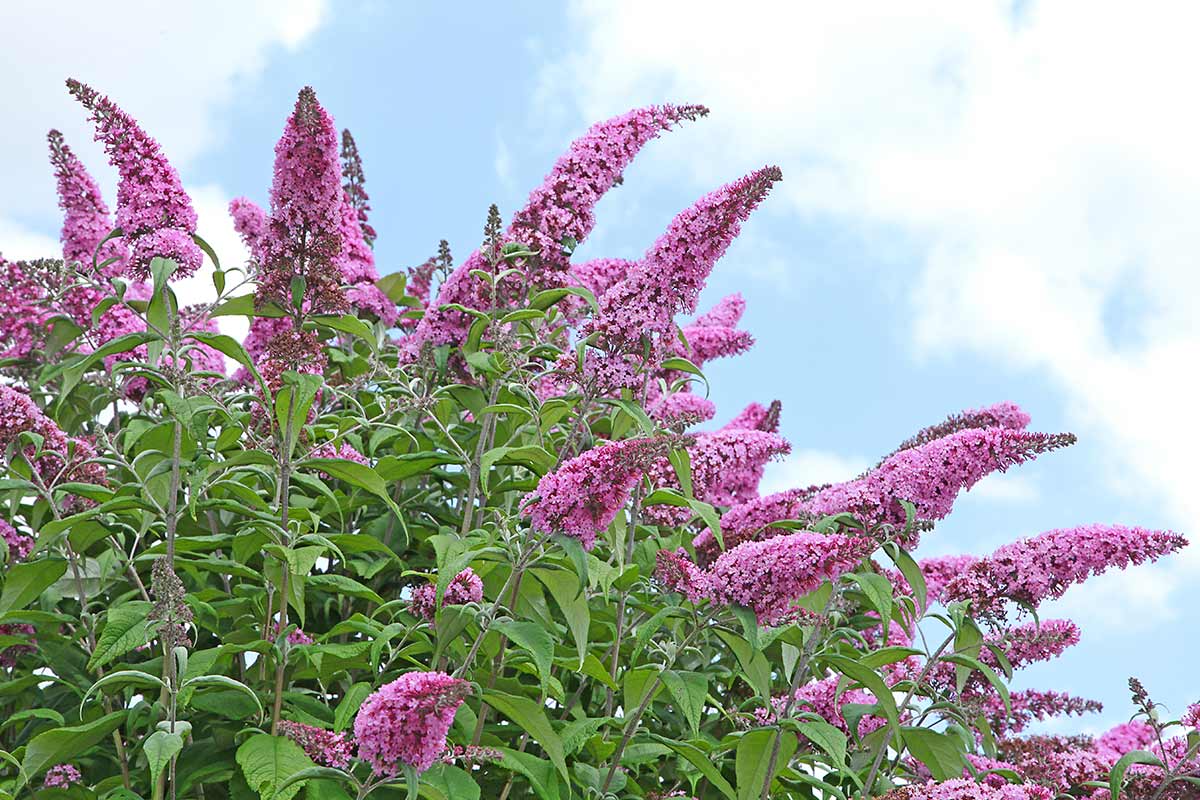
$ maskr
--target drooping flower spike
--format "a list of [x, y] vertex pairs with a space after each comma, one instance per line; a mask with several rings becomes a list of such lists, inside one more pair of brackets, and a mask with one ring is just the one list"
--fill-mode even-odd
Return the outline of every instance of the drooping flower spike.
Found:
[[[869, 526], [887, 523], [901, 527], [906, 519], [900, 500], [907, 500], [915, 506], [917, 520], [937, 521], [949, 514], [960, 491], [969, 489], [987, 475], [1033, 459], [1039, 455], [1075, 443], [1073, 434], [1052, 435], [1000, 427], [965, 429], [897, 453], [859, 479], [827, 487], [803, 503], [803, 512], [819, 517], [847, 512]], [[920, 540], [916, 526], [901, 543], [912, 548]]]
[[117, 200], [116, 223], [132, 252], [129, 268], [134, 277], [148, 279], [151, 260], [156, 256], [177, 261], [176, 278], [192, 275], [201, 265], [203, 253], [193, 239], [196, 230], [197, 218], [190, 198], [184, 190], [177, 171], [168, 161], [156, 141], [144, 132], [134, 119], [109, 99], [87, 85], [71, 79], [66, 82], [70, 93], [87, 108], [96, 127], [96, 140], [103, 144], [111, 164], [116, 167], [120, 176]]
[[1002, 546], [991, 555], [978, 561], [947, 584], [946, 595], [949, 600], [970, 600], [976, 612], [1001, 613], [1009, 602], [1019, 602], [1035, 607], [1044, 601], [1061, 597], [1069, 587], [1115, 567], [1119, 569], [1154, 561], [1163, 556], [1177, 551], [1188, 543], [1184, 537], [1173, 532], [1118, 525], [1087, 525], [1069, 529], [1058, 529]]
[[824, 535], [808, 531], [777, 536], [763, 541], [744, 543], [719, 555], [708, 572], [708, 590], [713, 601], [720, 604], [745, 606], [752, 609], [762, 624], [776, 624], [786, 617], [795, 600], [818, 588], [824, 580], [832, 580], [856, 567], [877, 545], [872, 540], [838, 535]]
[[1000, 427], [1015, 430], [1024, 430], [1031, 421], [1031, 416], [1013, 402], [1003, 401], [978, 409], [972, 409], [951, 415], [942, 422], [923, 429], [913, 436], [901, 443], [890, 455], [931, 442], [962, 430], [974, 428]]
[[530, 516], [534, 528], [544, 533], [561, 533], [579, 539], [585, 549], [591, 549], [599, 532], [605, 530], [628, 500], [634, 486], [650, 466], [665, 453], [671, 443], [670, 437], [619, 440], [596, 447], [568, 461], [557, 470], [542, 477], [535, 492], [528, 500], [525, 509]]

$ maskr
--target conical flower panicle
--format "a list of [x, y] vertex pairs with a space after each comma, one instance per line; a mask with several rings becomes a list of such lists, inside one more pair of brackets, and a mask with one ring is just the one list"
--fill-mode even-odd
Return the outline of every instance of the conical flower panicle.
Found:
[[103, 143], [111, 164], [117, 168], [120, 176], [117, 203], [116, 222], [132, 252], [129, 268], [134, 277], [149, 278], [149, 264], [154, 257], [173, 259], [179, 264], [175, 275], [186, 278], [201, 266], [203, 254], [192, 238], [196, 228], [197, 218], [190, 198], [184, 190], [178, 174], [162, 152], [157, 142], [143, 131], [135, 120], [109, 99], [90, 87], [72, 79], [66, 82], [70, 92], [89, 110], [96, 129], [96, 140]]
[[362, 703], [354, 720], [354, 737], [358, 743], [358, 756], [369, 764], [377, 776], [397, 776], [405, 765], [422, 773], [436, 762], [446, 747], [446, 737], [456, 711], [470, 691], [470, 684], [441, 672], [417, 672], [405, 673], [395, 680], [379, 688]]
[[275, 148], [274, 176], [270, 193], [271, 207], [267, 234], [264, 240], [261, 270], [256, 300], [260, 304], [272, 302], [291, 308], [294, 278], [304, 279], [304, 299], [312, 313], [327, 313], [345, 310], [347, 303], [341, 287], [343, 282], [338, 259], [344, 250], [342, 233], [344, 194], [342, 186], [337, 136], [332, 119], [319, 103], [312, 88], [306, 87], [300, 91], [295, 107]]
[[756, 542], [746, 542], [726, 551], [716, 559], [708, 571], [708, 584], [712, 599], [719, 604], [744, 606], [752, 609], [762, 624], [777, 624], [786, 617], [795, 600], [816, 589], [826, 580], [832, 580], [853, 569], [876, 548], [876, 543], [869, 539], [807, 532], [795, 532]]
[[59, 206], [65, 212], [61, 233], [64, 261], [81, 265], [86, 271], [90, 271], [95, 253], [97, 265], [114, 258], [113, 263], [104, 268], [104, 275], [111, 276], [123, 274], [129, 257], [128, 250], [121, 238], [113, 238], [106, 242], [100, 252], [96, 254], [96, 249], [115, 228], [99, 188], [80, 160], [65, 142], [62, 133], [52, 129], [48, 134], [50, 160], [55, 172]]

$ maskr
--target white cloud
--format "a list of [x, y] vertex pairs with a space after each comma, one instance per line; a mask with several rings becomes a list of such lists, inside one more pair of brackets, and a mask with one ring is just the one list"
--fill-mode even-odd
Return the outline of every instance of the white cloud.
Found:
[[834, 452], [811, 449], [795, 450], [782, 460], [768, 463], [759, 491], [764, 494], [826, 483], [838, 482], [852, 479], [873, 465], [863, 458], [842, 455]]
[[[1103, 444], [1115, 491], [1162, 505], [1165, 517], [1182, 529], [1196, 529], [1200, 514], [1194, 464], [1200, 441], [1196, 403], [1200, 357], [1200, 230], [1193, 220], [1200, 203], [1200, 112], [1188, 100], [1200, 62], [1193, 40], [1200, 10], [1179, 3], [1129, 7], [1078, 2], [871, 5], [745, 3], [734, 13], [718, 3], [580, 2], [574, 8], [576, 48], [545, 70], [540, 98], [549, 105], [572, 97], [582, 115], [593, 120], [649, 101], [704, 102], [714, 109], [709, 119], [688, 129], [686, 142], [656, 151], [673, 177], [714, 185], [763, 161], [782, 164], [785, 176], [771, 208], [860, 230], [880, 251], [863, 255], [884, 263], [899, 241], [919, 259], [919, 272], [910, 277], [913, 351], [922, 358], [964, 353], [1044, 375], [1059, 389], [1072, 428]], [[1165, 567], [1139, 571], [1159, 588], [1177, 584], [1179, 571], [1200, 569], [1200, 548], [1193, 548]], [[1024, 491], [994, 481], [984, 493]]]
[[111, 183], [113, 175], [92, 135], [86, 112], [67, 92], [63, 81], [72, 76], [111, 96], [160, 142], [174, 165], [185, 173], [194, 158], [223, 139], [220, 113], [242, 83], [260, 74], [274, 49], [296, 47], [316, 29], [324, 14], [324, 0], [222, 0], [201, 4], [163, 4], [147, 0], [123, 3], [118, 14], [106, 5], [81, 1], [51, 4], [22, 0], [0, 4], [0, 29], [11, 32], [0, 52], [0, 73], [9, 77], [5, 82], [5, 124], [0, 130], [0, 169], [8, 190], [0, 196], [0, 215], [28, 219], [32, 208], [43, 220], [55, 217], [54, 183], [46, 157], [45, 133], [57, 127], [103, 183]]
[[[191, 185], [187, 169], [200, 154], [223, 143], [222, 113], [238, 88], [261, 73], [273, 51], [298, 47], [317, 29], [325, 13], [325, 0], [220, 0], [214, 3], [165, 5], [145, 0], [123, 4], [119, 14], [102, 5], [88, 2], [57, 3], [19, 2], [0, 4], [0, 29], [12, 32], [0, 54], [0, 74], [20, 77], [6, 83], [5, 124], [0, 130], [0, 173], [5, 176], [6, 191], [0, 195], [0, 252], [11, 259], [56, 255], [58, 220], [52, 170], [46, 157], [45, 132], [58, 127], [101, 184], [110, 208], [114, 206], [116, 177], [93, 138], [85, 110], [66, 93], [64, 79], [75, 76], [118, 101], [162, 146], [164, 151], [183, 175], [200, 218], [199, 233], [211, 243], [227, 269], [242, 264], [247, 256], [226, 215], [229, 195], [216, 185]], [[182, 303], [198, 302], [213, 297], [210, 264], [201, 273], [175, 286]], [[227, 333], [244, 334], [244, 320], [221, 322]]]

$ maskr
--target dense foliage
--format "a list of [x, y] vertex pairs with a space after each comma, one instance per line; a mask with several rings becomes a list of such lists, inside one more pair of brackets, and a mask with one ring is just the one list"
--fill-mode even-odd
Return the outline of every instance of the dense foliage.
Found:
[[[1038, 604], [1103, 571], [1151, 561], [1187, 544], [1177, 533], [1094, 524], [1015, 541], [990, 556], [915, 560], [910, 554], [980, 479], [1072, 443], [1072, 435], [1029, 432], [1030, 417], [1010, 402], [963, 413], [918, 433], [858, 479], [759, 496], [764, 464], [786, 453], [777, 404], [749, 406], [718, 428], [701, 368], [752, 346], [736, 295], [681, 328], [716, 262], [782, 174], [768, 166], [698, 199], [637, 261], [571, 259], [593, 225], [593, 208], [644, 144], [707, 113], [701, 106], [644, 108], [596, 125], [572, 145], [506, 228], [493, 208], [480, 247], [456, 267], [445, 244], [426, 264], [380, 278], [359, 150], [305, 88], [277, 146], [269, 209], [240, 198], [229, 209], [253, 259], [243, 268], [224, 265], [199, 236], [190, 199], [157, 144], [112, 100], [70, 81], [120, 177], [114, 221], [97, 186], [58, 132], [48, 138], [64, 214], [62, 258], [0, 263], [4, 304], [0, 439], [4, 459], [0, 610], [0, 796], [144, 798], [491, 798], [888, 798], [892, 800], [1046, 800], [1053, 797], [1195, 798], [1200, 779], [1200, 705], [1168, 721], [1134, 681], [1135, 720], [1096, 738], [1029, 734], [1033, 721], [1098, 710], [1094, 702], [1053, 691], [1008, 691], [1013, 670], [1057, 655], [1080, 638], [1073, 622], [1037, 618]], [[200, 305], [180, 306], [172, 284], [210, 261], [215, 294]], [[244, 342], [219, 333], [218, 319], [238, 315], [252, 319]]]

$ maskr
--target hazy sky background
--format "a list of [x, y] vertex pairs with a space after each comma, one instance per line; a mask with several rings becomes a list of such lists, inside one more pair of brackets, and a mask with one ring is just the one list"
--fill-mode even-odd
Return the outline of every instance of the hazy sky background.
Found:
[[[90, 2], [4, 3], [0, 28], [12, 32], [0, 57], [6, 124], [0, 128], [0, 251], [10, 258], [53, 254], [59, 221], [43, 135], [58, 126], [115, 198], [115, 179], [62, 81], [72, 75], [111, 95], [160, 140], [192, 191], [205, 235], [230, 264], [245, 256], [223, 213], [229, 198], [244, 194], [265, 204], [275, 142], [301, 85], [311, 84], [339, 124], [353, 129], [364, 157], [381, 273], [419, 263], [446, 237], [460, 258], [477, 244], [489, 202], [514, 211], [573, 137], [591, 122], [650, 102], [701, 102], [713, 113], [650, 144], [598, 210], [599, 225], [579, 256], [637, 256], [694, 198], [767, 162], [781, 165], [785, 179], [718, 266], [701, 307], [739, 290], [749, 303], [743, 323], [759, 340], [752, 353], [708, 368], [721, 421], [752, 400], [780, 399], [794, 455], [769, 473], [767, 490], [850, 477], [919, 428], [960, 410], [1008, 399], [1025, 406], [1038, 430], [1077, 432], [1079, 445], [980, 484], [917, 553], [986, 552], [1019, 536], [1087, 522], [1123, 522], [1199, 535], [1197, 392], [1200, 357], [1200, 272], [1195, 268], [1200, 202], [1200, 114], [1191, 100], [1200, 64], [1190, 13], [1178, 4], [1140, 4], [1135, 15], [1085, 2], [911, 3], [858, 13], [848, 4], [612, 3], [471, 5], [469, 11], [376, 2], [242, 1], [198, 4], [123, 3], [119, 15]], [[1125, 680], [1134, 674], [1175, 711], [1198, 699], [1200, 544], [1168, 562], [1098, 579], [1072, 590], [1044, 616], [1070, 616], [1084, 628], [1084, 642], [1058, 661], [1022, 672], [1018, 686], [1061, 689], [1105, 701], [1104, 714], [1054, 728], [1097, 730], [1130, 716]]]

